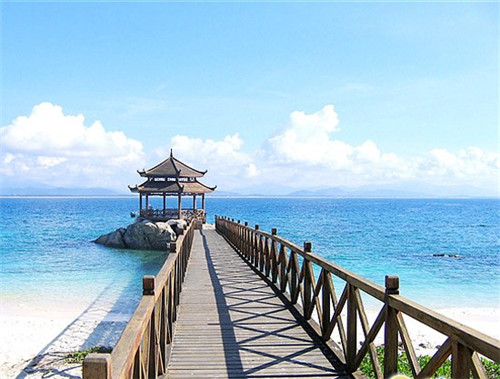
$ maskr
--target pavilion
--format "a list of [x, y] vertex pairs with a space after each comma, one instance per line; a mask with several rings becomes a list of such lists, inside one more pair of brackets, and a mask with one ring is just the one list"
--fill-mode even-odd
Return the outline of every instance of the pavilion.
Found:
[[[175, 158], [171, 149], [170, 157], [152, 168], [148, 170], [137, 170], [141, 177], [147, 178], [147, 180], [141, 184], [133, 187], [129, 185], [130, 192], [139, 193], [139, 201], [140, 215], [145, 218], [156, 221], [164, 221], [174, 218], [196, 220], [206, 223], [205, 204], [205, 194], [213, 192], [216, 187], [208, 187], [197, 180], [204, 176], [207, 171], [202, 172], [189, 166]], [[152, 209], [150, 202], [150, 196], [159, 196], [163, 198], [163, 209]], [[182, 209], [182, 196], [192, 196], [193, 200], [191, 209]], [[167, 197], [177, 197], [177, 208], [167, 209]], [[201, 196], [201, 209], [197, 209], [197, 196]]]

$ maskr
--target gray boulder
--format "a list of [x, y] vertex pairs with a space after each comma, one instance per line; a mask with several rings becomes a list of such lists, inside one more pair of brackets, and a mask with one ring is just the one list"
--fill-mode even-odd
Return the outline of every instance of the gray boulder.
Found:
[[121, 228], [111, 233], [99, 237], [94, 242], [110, 247], [121, 248], [125, 248], [145, 250], [168, 250], [169, 244], [177, 239], [176, 233], [172, 229], [166, 222], [154, 222], [143, 219], [139, 219], [125, 229]]
[[100, 244], [111, 247], [116, 248], [125, 248], [127, 247], [124, 241], [123, 237], [126, 231], [126, 229], [124, 228], [120, 228], [115, 231], [101, 236], [93, 242]]
[[127, 246], [132, 249], [157, 250], [168, 250], [168, 243], [176, 240], [176, 235], [170, 226], [164, 222], [157, 222], [157, 223], [146, 220], [134, 223], [128, 226], [124, 235], [124, 241]]
[[181, 230], [185, 229], [187, 226], [188, 225], [186, 221], [181, 219], [170, 219], [172, 220], [168, 220], [167, 223], [173, 230], [176, 234], [177, 236], [181, 234]]

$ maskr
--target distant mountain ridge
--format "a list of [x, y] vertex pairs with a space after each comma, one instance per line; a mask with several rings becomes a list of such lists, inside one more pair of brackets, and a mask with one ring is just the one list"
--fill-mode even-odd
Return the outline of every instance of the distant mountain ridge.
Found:
[[126, 195], [126, 192], [120, 192], [104, 188], [79, 188], [75, 187], [71, 188], [61, 187], [22, 187], [24, 188], [16, 187], [2, 187], [0, 190], [0, 196], [119, 196]]
[[433, 197], [426, 193], [413, 192], [401, 190], [385, 189], [356, 189], [348, 190], [340, 188], [329, 188], [327, 189], [311, 191], [312, 190], [296, 191], [289, 194], [287, 196], [296, 197]]
[[[489, 197], [498, 198], [500, 194], [490, 193], [471, 187], [447, 187], [425, 188], [416, 188], [412, 191], [400, 188], [391, 188], [366, 186], [357, 188], [335, 187], [302, 190], [286, 187], [274, 188], [270, 191], [268, 187], [256, 188], [249, 188], [231, 191], [217, 190], [207, 196], [212, 197], [267, 197], [328, 198], [353, 198], [357, 197], [376, 198], [429, 198], [452, 197]], [[27, 187], [13, 186], [0, 186], [0, 196], [122, 196], [134, 196], [125, 189], [121, 191], [98, 187], [87, 188], [81, 187], [54, 187], [41, 184], [34, 186]]]
[[273, 191], [266, 191], [267, 188], [247, 188], [232, 192], [217, 191], [209, 196], [219, 196], [268, 197], [329, 198], [416, 198], [475, 197], [489, 197], [496, 198], [500, 197], [500, 193], [491, 192], [472, 187], [456, 187], [452, 186], [438, 187], [420, 187], [422, 188], [408, 186], [411, 190], [404, 188], [393, 188], [369, 186], [355, 188], [339, 187], [332, 187], [313, 189], [302, 189], [295, 190], [291, 188], [282, 187]]

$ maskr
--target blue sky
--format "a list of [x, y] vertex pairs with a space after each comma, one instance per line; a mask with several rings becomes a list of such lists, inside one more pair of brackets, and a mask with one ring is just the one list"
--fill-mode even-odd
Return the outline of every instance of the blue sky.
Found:
[[[228, 191], [246, 186], [257, 187], [276, 182], [287, 187], [302, 188], [317, 180], [317, 187], [378, 185], [389, 187], [419, 183], [428, 186], [476, 186], [489, 193], [498, 191], [500, 160], [498, 155], [499, 3], [94, 3], [56, 3], [2, 2], [1, 7], [2, 82], [1, 119], [3, 178], [6, 183], [23, 172], [41, 183], [73, 185], [84, 175], [87, 184], [119, 188], [134, 179], [135, 169], [153, 165], [173, 146], [178, 157], [213, 173], [209, 179]], [[80, 123], [70, 121], [81, 114]], [[104, 172], [109, 179], [98, 179]]]

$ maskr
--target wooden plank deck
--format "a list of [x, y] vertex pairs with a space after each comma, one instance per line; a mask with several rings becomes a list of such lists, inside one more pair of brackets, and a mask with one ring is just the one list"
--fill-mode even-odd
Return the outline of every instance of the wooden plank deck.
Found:
[[261, 277], [252, 270], [249, 266], [215, 230], [196, 231], [190, 260], [182, 292], [178, 318], [166, 378], [298, 378], [349, 377], [340, 373], [331, 366], [335, 359], [319, 342], [314, 340], [308, 332]]

